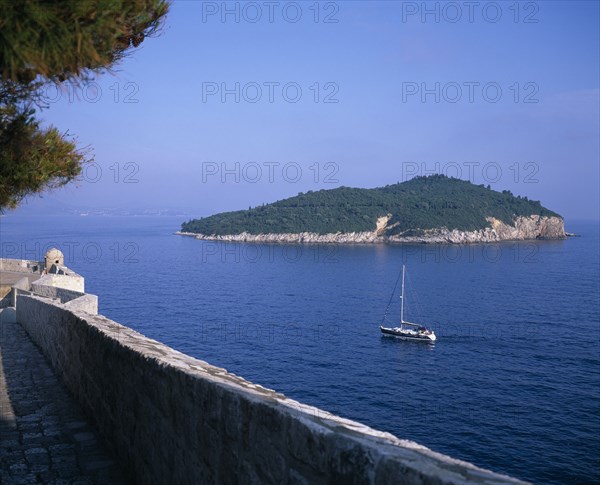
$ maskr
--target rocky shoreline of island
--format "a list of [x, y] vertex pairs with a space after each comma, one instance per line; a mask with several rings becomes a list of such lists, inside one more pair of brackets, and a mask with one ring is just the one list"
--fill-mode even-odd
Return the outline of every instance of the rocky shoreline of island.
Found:
[[564, 221], [561, 217], [532, 215], [515, 217], [512, 226], [492, 217], [486, 218], [490, 226], [486, 228], [472, 231], [450, 230], [444, 227], [440, 228], [410, 231], [419, 233], [419, 235], [385, 235], [385, 224], [378, 224], [374, 231], [320, 234], [311, 232], [254, 234], [243, 232], [238, 234], [220, 235], [214, 234], [210, 235], [179, 231], [174, 234], [196, 238], [200, 240], [247, 243], [314, 244], [377, 244], [381, 243], [418, 244], [465, 244], [490, 243], [504, 241], [534, 240], [545, 239], [551, 240], [564, 239], [569, 235], [564, 229]]

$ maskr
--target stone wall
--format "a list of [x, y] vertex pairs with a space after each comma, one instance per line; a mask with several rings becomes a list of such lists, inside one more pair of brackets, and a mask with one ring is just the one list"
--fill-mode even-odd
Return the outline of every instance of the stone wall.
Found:
[[0, 285], [0, 308], [4, 308], [10, 306], [15, 306], [18, 291], [27, 291], [30, 286], [29, 279], [25, 276], [11, 285], [8, 292], [4, 291], [6, 290], [6, 285]]
[[[64, 307], [72, 311], [85, 312], [94, 315], [98, 315], [98, 296], [91, 294], [85, 294], [74, 299], [72, 299], [65, 303]], [[60, 303], [64, 303], [62, 299]]]
[[11, 301], [10, 306], [14, 308], [16, 311], [17, 300], [18, 302], [19, 297], [25, 295], [30, 296], [34, 293], [28, 290], [18, 288], [14, 287], [16, 288], [12, 288]]
[[56, 276], [54, 275], [46, 275], [45, 277], [31, 284], [31, 290], [38, 295], [51, 298], [58, 298], [63, 303], [65, 303], [85, 295], [85, 293], [65, 288], [55, 286], [51, 286], [51, 282], [46, 279], [47, 276]]
[[37, 273], [41, 274], [44, 268], [42, 263], [38, 261], [16, 259], [0, 258], [0, 271], [22, 272], [27, 273]]
[[183, 354], [102, 316], [95, 316], [40, 297], [19, 295], [17, 318], [40, 348], [76, 399], [121, 460], [132, 480], [140, 484], [255, 483], [292, 483], [297, 484], [330, 483], [350, 484], [357, 483], [398, 484], [520, 483], [510, 478], [494, 474], [434, 452], [415, 443], [403, 440], [292, 400], [276, 392], [251, 383], [222, 369]]
[[51, 286], [65, 289], [75, 291], [83, 294], [85, 290], [84, 280], [85, 281], [83, 277], [78, 275], [70, 275], [49, 273], [43, 276], [34, 283], [31, 287], [38, 286], [36, 287], [45, 286]]
[[15, 298], [17, 290], [28, 290], [30, 286], [29, 280], [26, 274], [23, 274], [23, 277], [19, 278], [21, 276], [16, 274], [16, 278], [11, 278], [9, 283], [4, 283], [2, 274], [0, 276], [0, 308], [5, 308], [9, 306], [14, 306]]

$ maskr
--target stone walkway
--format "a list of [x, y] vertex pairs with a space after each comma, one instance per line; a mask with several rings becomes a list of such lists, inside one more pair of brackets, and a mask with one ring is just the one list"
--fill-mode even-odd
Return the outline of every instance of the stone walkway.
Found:
[[14, 321], [14, 309], [0, 310], [0, 484], [9, 485], [42, 483], [59, 485], [110, 484], [126, 483], [115, 461], [100, 442], [99, 438], [65, 388], [57, 378], [39, 350], [29, 338], [23, 328]]

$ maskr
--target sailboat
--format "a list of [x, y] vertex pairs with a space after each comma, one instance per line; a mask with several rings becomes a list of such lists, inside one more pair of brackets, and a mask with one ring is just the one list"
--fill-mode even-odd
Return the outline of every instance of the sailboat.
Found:
[[[419, 341], [423, 342], [432, 343], [436, 341], [436, 337], [435, 332], [420, 324], [404, 321], [405, 283], [405, 267], [403, 264], [402, 271], [402, 289], [400, 299], [401, 299], [400, 318], [400, 326], [396, 327], [385, 327], [380, 324], [380, 330], [384, 336], [394, 337], [403, 340]], [[385, 322], [385, 314], [383, 319]]]

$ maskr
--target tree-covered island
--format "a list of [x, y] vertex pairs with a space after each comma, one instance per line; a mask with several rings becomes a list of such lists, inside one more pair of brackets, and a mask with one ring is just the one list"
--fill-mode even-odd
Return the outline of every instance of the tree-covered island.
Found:
[[327, 190], [312, 191], [272, 203], [244, 210], [222, 213], [182, 223], [182, 232], [214, 236], [245, 234], [279, 234], [306, 233], [325, 234], [376, 231], [382, 218], [386, 217], [384, 230], [386, 236], [418, 236], [426, 230], [444, 228], [448, 230], [475, 231], [491, 227], [490, 217], [512, 226], [516, 218], [533, 216], [550, 217], [562, 219], [560, 215], [542, 206], [540, 202], [514, 195], [509, 191], [498, 192], [489, 187], [442, 175], [433, 175], [414, 178], [406, 182], [370, 189], [341, 187]]

